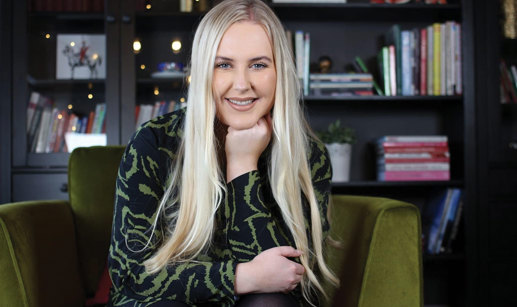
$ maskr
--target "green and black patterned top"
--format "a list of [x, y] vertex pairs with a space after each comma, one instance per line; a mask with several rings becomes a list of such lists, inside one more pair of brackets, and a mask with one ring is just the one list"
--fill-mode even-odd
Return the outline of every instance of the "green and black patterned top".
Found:
[[[110, 306], [147, 306], [157, 302], [171, 300], [185, 302], [190, 305], [214, 304], [221, 306], [231, 306], [235, 305], [234, 286], [234, 274], [237, 263], [250, 261], [261, 252], [272, 247], [284, 245], [294, 246], [292, 237], [282, 219], [280, 211], [273, 198], [267, 176], [267, 149], [260, 157], [258, 170], [241, 175], [227, 184], [227, 193], [216, 214], [216, 228], [212, 246], [194, 262], [171, 264], [155, 274], [148, 274], [143, 264], [159, 247], [167, 226], [162, 223], [154, 231], [151, 244], [147, 245], [152, 232], [151, 227], [155, 218], [159, 202], [165, 190], [172, 160], [176, 158], [175, 153], [180, 143], [185, 111], [181, 110], [148, 121], [136, 132], [126, 148], [120, 165], [116, 186], [116, 198], [109, 256], [109, 270], [113, 285], [110, 295]], [[309, 158], [313, 183], [321, 214], [324, 236], [329, 231], [326, 216], [330, 187], [331, 170], [330, 161], [324, 145], [313, 140], [310, 145]], [[307, 232], [310, 228], [307, 201], [303, 202]], [[301, 291], [299, 286], [291, 293], [301, 300]]]

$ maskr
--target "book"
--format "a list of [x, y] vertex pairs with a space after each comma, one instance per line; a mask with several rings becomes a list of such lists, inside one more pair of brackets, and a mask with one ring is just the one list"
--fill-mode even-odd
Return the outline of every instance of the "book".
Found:
[[425, 233], [426, 235], [426, 250], [428, 254], [435, 254], [435, 249], [436, 243], [438, 239], [440, 228], [444, 221], [447, 208], [450, 204], [450, 200], [452, 196], [452, 189], [445, 189], [432, 198], [427, 205], [426, 216], [426, 224], [428, 225]]
[[379, 171], [377, 174], [377, 180], [380, 181], [446, 181], [450, 180], [450, 171]]
[[446, 250], [443, 247], [443, 242], [446, 235], [449, 236], [450, 231], [451, 230], [447, 231], [447, 227], [451, 228], [454, 221], [456, 212], [460, 201], [461, 193], [460, 189], [455, 188], [449, 190], [452, 190], [451, 195], [449, 202], [446, 207], [446, 211], [442, 215], [442, 220], [440, 226], [439, 233], [433, 249], [434, 254], [437, 254]]
[[389, 51], [387, 46], [386, 46], [381, 49], [381, 50], [378, 56], [379, 64], [383, 82], [383, 86], [384, 92], [386, 96], [392, 96], [391, 89], [390, 77], [389, 66]]
[[423, 96], [427, 95], [427, 52], [428, 48], [427, 43], [427, 28], [423, 28], [421, 29], [420, 30], [420, 64], [419, 62], [420, 68], [420, 75], [419, 94]]
[[399, 94], [398, 90], [397, 92], [396, 65], [396, 60], [395, 49], [394, 45], [390, 45], [389, 47], [388, 45], [389, 57], [389, 62], [390, 82], [390, 89], [392, 96], [395, 96]]
[[377, 139], [377, 142], [384, 142], [382, 143], [391, 142], [395, 143], [398, 142], [417, 143], [426, 142], [440, 143], [447, 142], [449, 138], [445, 135], [416, 135], [412, 136], [400, 135], [387, 135], [389, 136], [384, 136]]
[[434, 95], [434, 29], [432, 25], [431, 25], [426, 28], [427, 32], [427, 95], [431, 96]]
[[[395, 49], [396, 77], [397, 90], [396, 93], [402, 94], [402, 51], [401, 32], [400, 25], [394, 24], [390, 29], [385, 36], [385, 41], [386, 45], [393, 45]], [[386, 95], [389, 96], [391, 95]]]
[[411, 59], [410, 57], [411, 53], [410, 44], [411, 37], [410, 39], [411, 31], [401, 31], [401, 42], [402, 54], [401, 58], [402, 64], [402, 88], [401, 95], [406, 96], [410, 96], [412, 91], [411, 90], [412, 74]]
[[441, 94], [441, 26], [438, 22], [433, 25], [433, 55], [433, 95], [438, 96]]
[[[366, 73], [368, 74], [369, 72], [365, 64], [362, 59], [358, 56], [357, 56], [354, 58], [355, 64], [356, 62], [359, 68], [358, 72]], [[384, 94], [384, 93], [376, 81], [372, 78], [373, 86], [377, 95], [383, 96]]]
[[27, 119], [26, 128], [28, 132], [30, 128], [30, 127], [38, 102], [40, 98], [40, 93], [32, 91], [31, 93], [27, 109]]
[[309, 33], [305, 33], [304, 40], [304, 61], [303, 66], [304, 64], [303, 71], [303, 83], [304, 95], [309, 95], [309, 80], [310, 70], [309, 72], [310, 64], [310, 35]]

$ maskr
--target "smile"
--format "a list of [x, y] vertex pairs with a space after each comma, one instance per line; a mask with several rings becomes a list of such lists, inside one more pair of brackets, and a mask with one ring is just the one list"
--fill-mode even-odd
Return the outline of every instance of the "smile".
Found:
[[227, 98], [226, 99], [233, 104], [241, 106], [246, 106], [251, 104], [257, 99], [255, 98], [244, 100], [238, 100]]

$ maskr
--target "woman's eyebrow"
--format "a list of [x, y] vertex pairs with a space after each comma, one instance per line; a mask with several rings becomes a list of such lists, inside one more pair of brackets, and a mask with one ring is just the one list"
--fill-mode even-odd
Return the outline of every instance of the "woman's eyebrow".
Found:
[[216, 60], [231, 61], [233, 61], [233, 59], [227, 57], [221, 56], [216, 56]]
[[[249, 59], [249, 62], [261, 61], [267, 61], [271, 63], [272, 63], [272, 60], [267, 56], [260, 56]], [[233, 59], [228, 57], [222, 56], [216, 56], [216, 60], [227, 61], [233, 61]]]

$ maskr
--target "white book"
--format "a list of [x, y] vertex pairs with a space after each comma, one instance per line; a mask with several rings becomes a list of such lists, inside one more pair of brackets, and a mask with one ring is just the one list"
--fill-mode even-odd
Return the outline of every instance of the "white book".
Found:
[[461, 38], [461, 24], [457, 23], [455, 23], [457, 31], [456, 30], [456, 35], [455, 39], [456, 43], [455, 56], [455, 61], [456, 71], [455, 69], [456, 76], [455, 93], [459, 95], [463, 94], [462, 93], [462, 59]]
[[47, 138], [44, 153], [49, 153], [53, 151], [54, 144], [56, 140], [57, 136], [57, 132], [59, 124], [59, 120], [58, 115], [59, 117], [60, 112], [58, 108], [53, 108], [51, 118], [49, 125], [48, 135]]
[[47, 143], [49, 127], [51, 122], [52, 110], [51, 108], [45, 108], [42, 113], [42, 115], [40, 123], [40, 128], [37, 130], [39, 131], [37, 141], [35, 153], [44, 153], [46, 148], [46, 143]]
[[440, 88], [440, 95], [446, 95], [446, 68], [447, 64], [446, 57], [446, 42], [447, 44], [446, 36], [447, 36], [445, 24], [440, 24], [440, 29], [441, 33], [440, 40], [441, 38], [440, 47], [440, 83], [441, 81]]
[[384, 142], [447, 142], [448, 138], [446, 135], [430, 135], [428, 136], [424, 135], [406, 136], [392, 135], [388, 135], [390, 136], [385, 136], [380, 139]]
[[39, 100], [40, 98], [40, 94], [37, 92], [32, 92], [29, 100], [29, 104], [27, 108], [27, 120], [26, 124], [27, 133], [28, 133], [34, 114], [36, 108]]
[[428, 162], [424, 163], [386, 163], [384, 167], [386, 171], [448, 171], [450, 168], [450, 164], [446, 162]]
[[295, 34], [295, 48], [296, 66], [298, 77], [300, 81], [300, 83], [303, 79], [303, 75], [304, 53], [304, 35], [303, 31], [296, 31]]

